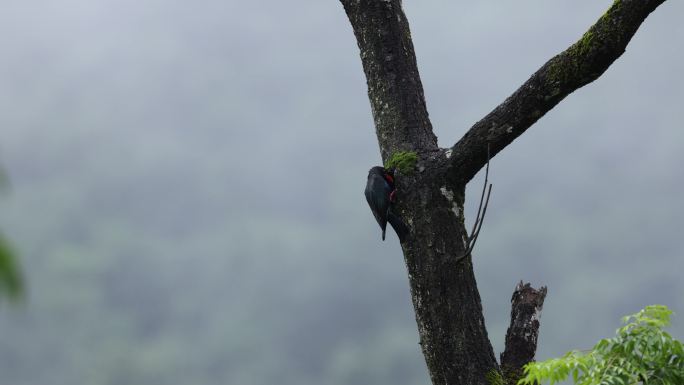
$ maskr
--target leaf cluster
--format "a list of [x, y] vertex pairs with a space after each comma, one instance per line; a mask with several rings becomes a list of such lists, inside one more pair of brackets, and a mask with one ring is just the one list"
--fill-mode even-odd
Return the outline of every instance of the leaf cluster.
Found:
[[631, 385], [635, 384], [652, 385], [677, 385], [684, 384], [684, 348], [681, 342], [673, 338], [663, 329], [669, 325], [672, 311], [663, 305], [650, 305], [637, 313], [623, 318], [623, 326], [617, 330], [615, 337], [601, 340], [589, 351], [570, 351], [561, 357], [526, 365], [524, 369], [525, 376], [519, 381], [518, 385], [529, 385], [540, 384], [547, 381], [552, 385], [572, 376], [573, 382], [579, 385]]

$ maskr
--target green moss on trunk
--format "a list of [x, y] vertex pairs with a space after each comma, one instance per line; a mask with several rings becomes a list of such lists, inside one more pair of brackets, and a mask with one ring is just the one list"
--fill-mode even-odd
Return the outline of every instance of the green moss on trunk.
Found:
[[400, 151], [392, 154], [389, 159], [385, 163], [385, 168], [388, 169], [394, 168], [398, 170], [403, 174], [412, 174], [415, 169], [416, 164], [418, 159], [417, 153], [412, 151]]

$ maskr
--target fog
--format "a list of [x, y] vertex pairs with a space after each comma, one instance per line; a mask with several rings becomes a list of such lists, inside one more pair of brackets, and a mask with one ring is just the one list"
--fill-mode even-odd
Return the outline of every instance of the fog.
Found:
[[[403, 258], [394, 232], [384, 241], [362, 195], [368, 168], [381, 163], [356, 42], [339, 1], [302, 0], [285, 2], [81, 0], [0, 1], [0, 162], [10, 178], [11, 190], [0, 197], [0, 228], [14, 244], [28, 283], [27, 299], [20, 307], [0, 306], [0, 385], [236, 384], [429, 384], [429, 379], [420, 350]], [[502, 351], [513, 288], [520, 279], [550, 287], [542, 315], [538, 359], [557, 356], [570, 349], [587, 349], [600, 338], [612, 336], [621, 316], [659, 302], [676, 311], [671, 334], [684, 339], [683, 225], [684, 137], [681, 106], [684, 99], [683, 2], [667, 1], [646, 20], [622, 56], [601, 78], [571, 95], [491, 161], [492, 198], [473, 259], [489, 333], [497, 353]], [[506, 98], [548, 59], [571, 45], [610, 6], [611, 0], [498, 1], [405, 1], [404, 8], [409, 20], [431, 119], [441, 146], [451, 146], [478, 120]], [[469, 184], [466, 218], [472, 224], [482, 175]]]

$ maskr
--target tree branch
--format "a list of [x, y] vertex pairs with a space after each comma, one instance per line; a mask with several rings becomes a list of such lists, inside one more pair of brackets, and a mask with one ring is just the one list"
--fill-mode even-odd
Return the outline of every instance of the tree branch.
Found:
[[597, 79], [625, 50], [628, 43], [646, 17], [666, 0], [615, 0], [610, 8], [578, 41], [563, 52], [549, 60], [517, 90], [501, 104], [476, 124], [452, 147], [451, 168], [459, 182], [466, 183], [487, 163], [487, 145], [489, 144], [492, 157], [513, 141], [568, 95], [583, 86]]
[[383, 160], [387, 159], [394, 151], [429, 151], [437, 149], [437, 139], [433, 132], [426, 107], [422, 85], [418, 71], [408, 22], [402, 9], [400, 0], [341, 0], [356, 37], [368, 86], [368, 92]]
[[546, 287], [542, 287], [538, 290], [531, 287], [529, 283], [525, 284], [521, 281], [516, 287], [512, 297], [511, 323], [508, 329], [505, 342], [505, 349], [501, 356], [501, 369], [508, 384], [516, 384], [521, 377], [523, 366], [528, 363], [534, 361], [540, 324], [539, 319], [547, 291]]

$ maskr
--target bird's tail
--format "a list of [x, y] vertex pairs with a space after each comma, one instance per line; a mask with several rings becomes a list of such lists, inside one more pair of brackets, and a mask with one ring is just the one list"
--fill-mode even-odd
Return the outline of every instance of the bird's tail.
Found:
[[[399, 238], [400, 242], [404, 242], [410, 231], [409, 227], [404, 223], [400, 217], [391, 212], [390, 212], [388, 216], [388, 221], [395, 231]], [[384, 238], [384, 231], [383, 233], [383, 240]]]

